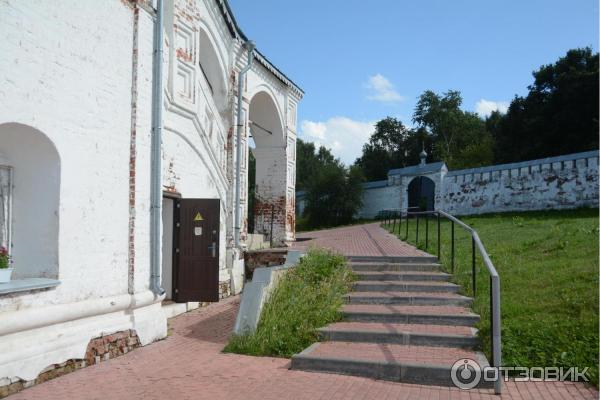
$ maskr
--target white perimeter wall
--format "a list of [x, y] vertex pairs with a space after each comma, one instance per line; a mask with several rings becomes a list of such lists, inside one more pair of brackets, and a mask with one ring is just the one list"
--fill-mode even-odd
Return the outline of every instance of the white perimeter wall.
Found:
[[[466, 215], [498, 212], [555, 209], [568, 209], [582, 207], [598, 207], [599, 203], [598, 152], [593, 151], [511, 164], [507, 164], [464, 170], [424, 174], [435, 182], [435, 208], [457, 215]], [[393, 186], [365, 190], [363, 196], [363, 206], [358, 217], [373, 218], [382, 209], [405, 209], [408, 203], [407, 196], [408, 185], [415, 176], [404, 176], [393, 180]]]

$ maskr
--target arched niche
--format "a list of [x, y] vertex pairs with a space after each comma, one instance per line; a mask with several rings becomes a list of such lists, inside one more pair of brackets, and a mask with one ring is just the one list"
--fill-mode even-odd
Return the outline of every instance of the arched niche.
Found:
[[227, 105], [227, 78], [224, 73], [227, 69], [219, 57], [214, 44], [209, 34], [204, 29], [200, 29], [199, 38], [199, 64], [201, 72], [201, 79], [205, 79], [211, 92], [214, 101], [219, 111], [223, 111]]
[[3, 221], [2, 225], [7, 224], [10, 230], [10, 250], [14, 263], [13, 279], [36, 277], [58, 278], [58, 248], [60, 181], [60, 158], [55, 146], [46, 135], [33, 127], [16, 123], [0, 124], [0, 164], [11, 169], [11, 182], [10, 201], [12, 205], [8, 221]]
[[263, 234], [267, 241], [271, 241], [275, 245], [281, 245], [286, 239], [286, 217], [290, 205], [286, 196], [288, 169], [289, 168], [283, 122], [280, 112], [271, 94], [267, 91], [261, 89], [251, 97], [248, 114], [248, 126], [256, 148], [251, 149], [255, 162], [254, 182], [249, 181], [249, 203], [250, 233]]
[[282, 119], [273, 97], [266, 91], [260, 91], [252, 97], [249, 108], [249, 125], [251, 134], [257, 148], [264, 147], [285, 146], [285, 140]]

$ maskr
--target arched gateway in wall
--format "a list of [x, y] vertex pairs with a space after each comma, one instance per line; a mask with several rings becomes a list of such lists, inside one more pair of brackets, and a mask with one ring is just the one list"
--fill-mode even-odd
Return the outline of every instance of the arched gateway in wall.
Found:
[[435, 184], [433, 180], [424, 176], [419, 176], [411, 180], [407, 187], [408, 195], [408, 208], [417, 207], [422, 211], [433, 211], [435, 208]]

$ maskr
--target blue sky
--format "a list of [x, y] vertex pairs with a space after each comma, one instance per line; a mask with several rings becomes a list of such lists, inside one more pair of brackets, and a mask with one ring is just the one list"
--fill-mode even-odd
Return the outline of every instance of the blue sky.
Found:
[[503, 109], [516, 94], [525, 94], [532, 81], [531, 72], [543, 64], [551, 63], [571, 48], [589, 46], [598, 51], [598, 2], [594, 0], [521, 0], [493, 1], [469, 0], [230, 0], [230, 4], [241, 28], [249, 38], [255, 40], [259, 49], [306, 92], [298, 111], [298, 127], [300, 138], [327, 146], [346, 163], [352, 163], [372, 132], [374, 122], [389, 115], [400, 118], [405, 124], [412, 125], [411, 118], [417, 98], [426, 89], [442, 92], [450, 89], [462, 91], [464, 109], [485, 114], [496, 108]]

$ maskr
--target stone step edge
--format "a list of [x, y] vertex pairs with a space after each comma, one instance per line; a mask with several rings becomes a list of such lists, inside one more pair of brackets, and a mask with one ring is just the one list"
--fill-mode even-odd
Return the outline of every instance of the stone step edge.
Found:
[[396, 312], [394, 313], [384, 313], [360, 311], [346, 311], [342, 310], [341, 313], [344, 320], [353, 321], [392, 321], [400, 323], [447, 325], [472, 326], [480, 321], [480, 316], [474, 313], [464, 314], [423, 314]]
[[[291, 361], [291, 369], [318, 372], [322, 372], [365, 377], [374, 379], [417, 384], [445, 386], [454, 387], [451, 378], [451, 366], [434, 364], [418, 364], [387, 361], [378, 361], [355, 359], [350, 358], [316, 357], [311, 356], [312, 351], [319, 346], [321, 342], [316, 342], [300, 353], [292, 356]], [[484, 355], [479, 352], [474, 352], [476, 360], [482, 368], [489, 365]], [[482, 382], [476, 388], [493, 388], [493, 382]]]
[[406, 283], [406, 281], [401, 281], [401, 283], [392, 283], [373, 281], [355, 281], [352, 288], [353, 293], [368, 292], [384, 292], [393, 291], [416, 292], [448, 293], [458, 293], [462, 286], [451, 284], [443, 285], [421, 284]]
[[452, 278], [453, 275], [442, 272], [436, 272], [428, 274], [429, 271], [354, 271], [355, 275], [359, 276], [361, 281], [367, 281], [371, 282], [376, 281], [396, 281], [405, 282], [424, 281], [428, 282], [432, 281], [439, 282], [445, 282]]
[[400, 263], [404, 262], [405, 263], [434, 262], [439, 262], [438, 257], [429, 255], [423, 256], [368, 256], [350, 255], [346, 257], [349, 262], [376, 262], [393, 263], [395, 262]]
[[[352, 292], [358, 295], [353, 296], [345, 295], [343, 297], [344, 304], [379, 305], [403, 305], [437, 305], [441, 306], [446, 305], [472, 306], [473, 302], [473, 298], [460, 295], [456, 297], [428, 296], [418, 295], [420, 296], [410, 296], [409, 293], [418, 293], [416, 292], [401, 292], [409, 295], [405, 296], [369, 296], [359, 295], [362, 293], [373, 293], [371, 292]], [[436, 294], [445, 292], [435, 292]], [[447, 294], [452, 294], [454, 293], [447, 292]]]
[[475, 347], [479, 344], [479, 339], [477, 335], [477, 329], [471, 328], [472, 331], [470, 335], [464, 335], [433, 333], [412, 332], [406, 331], [393, 332], [378, 330], [370, 330], [352, 329], [338, 330], [327, 327], [317, 329], [319, 336], [325, 340], [332, 341], [359, 342], [378, 343], [420, 346], [460, 348], [466, 348], [471, 349]]

